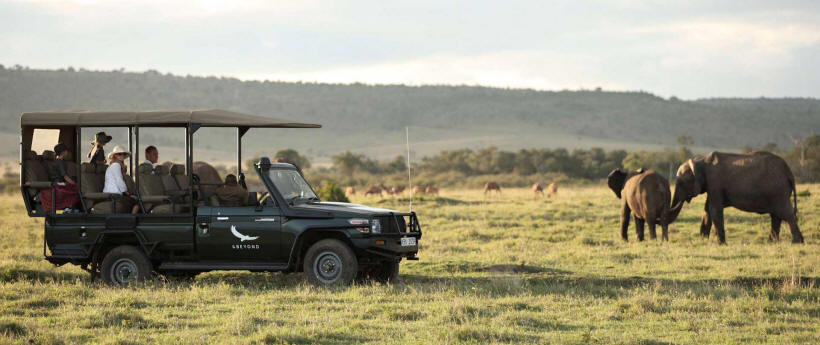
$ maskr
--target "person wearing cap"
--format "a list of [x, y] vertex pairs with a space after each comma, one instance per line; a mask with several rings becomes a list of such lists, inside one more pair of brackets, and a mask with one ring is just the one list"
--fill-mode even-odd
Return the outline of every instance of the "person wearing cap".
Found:
[[[78, 206], [80, 200], [79, 197], [78, 187], [75, 181], [69, 176], [67, 162], [69, 151], [65, 144], [60, 143], [55, 146], [54, 150], [56, 157], [54, 164], [52, 165], [50, 173], [53, 184], [55, 200], [54, 206], [58, 209], [64, 209], [64, 212], [70, 212]], [[48, 212], [52, 209], [51, 190], [43, 190], [41, 193], [41, 201], [44, 211]]]
[[87, 157], [90, 158], [90, 163], [97, 164], [106, 164], [106, 158], [103, 146], [112, 140], [112, 136], [108, 135], [104, 132], [99, 132], [95, 135], [95, 139], [91, 142], [92, 148]]
[[227, 206], [231, 207], [242, 206], [247, 202], [248, 196], [247, 190], [238, 184], [236, 176], [232, 174], [228, 174], [225, 178], [224, 185], [216, 189], [215, 193], [221, 206]]
[[117, 194], [125, 196], [124, 200], [129, 200], [133, 202], [132, 213], [135, 214], [140, 210], [138, 204], [134, 202], [136, 200], [136, 196], [128, 190], [128, 188], [124, 178], [124, 160], [130, 156], [130, 153], [119, 146], [116, 145], [108, 157], [110, 162], [105, 174], [105, 179], [103, 193]]

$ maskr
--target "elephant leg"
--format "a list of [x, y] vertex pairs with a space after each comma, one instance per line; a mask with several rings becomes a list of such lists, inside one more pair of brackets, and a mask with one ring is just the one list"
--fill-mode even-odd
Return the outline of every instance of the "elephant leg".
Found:
[[782, 220], [786, 221], [789, 226], [791, 232], [792, 238], [792, 243], [803, 243], [803, 236], [801, 231], [798, 226], [796, 217], [792, 208], [789, 206], [789, 210], [785, 215], [781, 216]]
[[647, 220], [647, 222], [649, 233], [650, 239], [655, 240], [657, 239], [656, 230], [656, 222], [653, 220]]
[[709, 203], [707, 200], [707, 205], [705, 206], [701, 221], [701, 226], [700, 231], [702, 238], [709, 238], [711, 233], [712, 221], [711, 217], [709, 213]]
[[[725, 234], [724, 223], [723, 215], [724, 211], [722, 206], [711, 206], [709, 214], [714, 225], [715, 226], [719, 241], [719, 244], [724, 245], [726, 244]], [[717, 205], [721, 205], [721, 203], [716, 203]]]
[[628, 242], [628, 229], [631, 211], [627, 204], [624, 202], [622, 205], [622, 210], [620, 218], [621, 232], [621, 237], [624, 242]]
[[662, 235], [662, 241], [667, 242], [668, 242], [668, 225], [665, 221], [664, 223], [661, 223]]
[[779, 240], [780, 229], [782, 220], [780, 218], [773, 214], [770, 215], [771, 219], [771, 223], [770, 240], [772, 242], [778, 242]]
[[635, 215], [634, 221], [635, 219], [636, 230], [638, 241], [644, 241], [644, 228], [645, 220], [641, 219], [636, 216]]

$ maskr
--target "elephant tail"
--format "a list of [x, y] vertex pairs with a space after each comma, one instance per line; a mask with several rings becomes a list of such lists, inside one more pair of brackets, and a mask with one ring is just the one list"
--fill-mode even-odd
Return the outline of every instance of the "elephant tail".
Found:
[[792, 183], [792, 198], [794, 198], [794, 218], [796, 222], [797, 220], [797, 185], [798, 184], [794, 183], [794, 178], [792, 178], [790, 182]]
[[793, 176], [790, 176], [789, 181], [791, 185], [792, 189], [793, 200], [793, 204], [795, 220], [796, 222], [797, 218], [798, 209], [797, 202], [797, 198], [798, 196], [796, 190], [796, 185], [795, 180]]

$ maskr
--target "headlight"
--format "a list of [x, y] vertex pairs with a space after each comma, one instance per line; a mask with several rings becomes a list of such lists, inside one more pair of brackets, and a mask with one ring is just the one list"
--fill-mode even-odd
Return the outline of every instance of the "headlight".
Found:
[[371, 224], [371, 232], [375, 234], [380, 234], [382, 230], [381, 227], [380, 221], [378, 219], [374, 219]]
[[357, 230], [361, 232], [368, 233], [370, 232], [370, 223], [368, 219], [350, 219], [349, 222], [351, 225], [355, 225]]

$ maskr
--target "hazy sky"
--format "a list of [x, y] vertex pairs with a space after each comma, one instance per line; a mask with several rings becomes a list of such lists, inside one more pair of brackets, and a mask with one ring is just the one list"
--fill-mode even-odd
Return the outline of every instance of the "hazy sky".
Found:
[[234, 76], [243, 79], [298, 80], [306, 81], [429, 84], [459, 84], [533, 88], [553, 90], [603, 87], [609, 90], [646, 90], [660, 95], [686, 98], [782, 96], [820, 97], [820, 1], [680, 1], [556, 1], [313, 1], [309, 0], [265, 1], [188, 1], [152, 0], [130, 1], [54, 1], [26, 2], [0, 0], [0, 64], [44, 68], [83, 67], [91, 69], [157, 70], [177, 74]]

